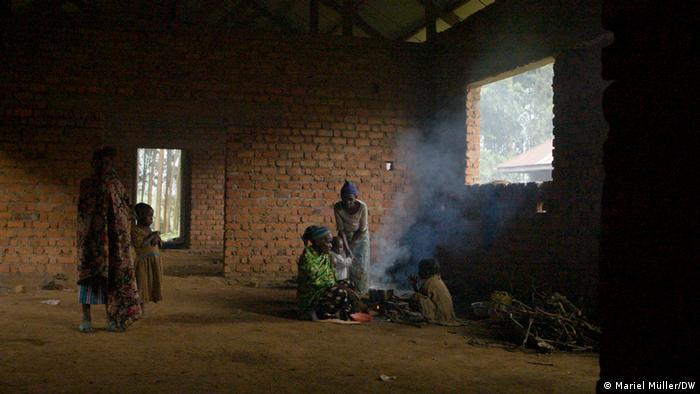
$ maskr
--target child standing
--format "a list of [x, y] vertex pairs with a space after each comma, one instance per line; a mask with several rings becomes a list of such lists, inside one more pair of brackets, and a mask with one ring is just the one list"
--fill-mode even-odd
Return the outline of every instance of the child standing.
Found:
[[352, 258], [348, 256], [347, 258], [344, 252], [343, 253], [342, 243], [338, 237], [334, 237], [332, 241], [332, 248], [330, 252], [332, 262], [335, 268], [336, 276], [336, 281], [346, 280], [347, 282], [349, 276], [348, 271], [352, 264]]
[[137, 225], [133, 226], [132, 235], [132, 242], [136, 251], [137, 256], [135, 265], [136, 277], [141, 303], [142, 312], [145, 316], [145, 311], [144, 304], [150, 301], [157, 302], [162, 300], [161, 284], [162, 282], [162, 267], [159, 249], [162, 242], [158, 231], [152, 231], [150, 227], [153, 222], [154, 210], [147, 204], [143, 203], [139, 203], [134, 208], [137, 218]]

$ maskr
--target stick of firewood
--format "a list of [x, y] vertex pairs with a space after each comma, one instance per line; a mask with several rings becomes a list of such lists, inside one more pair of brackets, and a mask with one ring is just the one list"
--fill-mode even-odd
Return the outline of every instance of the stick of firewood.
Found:
[[579, 350], [583, 351], [591, 349], [589, 348], [591, 347], [581, 346], [575, 345], [571, 343], [563, 342], [555, 340], [551, 340], [537, 337], [536, 340], [551, 344], [556, 344], [556, 345], [568, 347], [574, 350]]
[[528, 361], [527, 362], [527, 363], [537, 365], [550, 366], [554, 366], [554, 364], [552, 363], [546, 362]]
[[531, 327], [534, 320], [535, 319], [531, 317], [529, 320], [528, 326], [527, 329], [524, 340], [523, 339], [522, 347], [525, 347], [527, 340], [528, 339]]

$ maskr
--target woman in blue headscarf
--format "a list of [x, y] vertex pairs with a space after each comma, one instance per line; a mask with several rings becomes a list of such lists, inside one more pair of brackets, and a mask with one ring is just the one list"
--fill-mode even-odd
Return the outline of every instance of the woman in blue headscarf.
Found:
[[349, 288], [345, 282], [336, 282], [335, 268], [332, 263], [330, 254], [332, 235], [328, 228], [320, 226], [309, 226], [302, 237], [305, 245], [304, 251], [300, 257], [298, 264], [298, 277], [297, 300], [303, 317], [315, 320], [325, 320], [334, 321], [338, 318], [342, 321], [348, 321], [353, 313], [357, 312], [360, 305], [358, 296]]
[[368, 209], [366, 204], [357, 198], [358, 194], [357, 186], [346, 180], [341, 190], [341, 201], [337, 202], [333, 208], [336, 220], [338, 235], [343, 242], [345, 247], [350, 253], [353, 259], [353, 263], [350, 269], [350, 281], [360, 293], [367, 293], [369, 286], [370, 244], [368, 225]]

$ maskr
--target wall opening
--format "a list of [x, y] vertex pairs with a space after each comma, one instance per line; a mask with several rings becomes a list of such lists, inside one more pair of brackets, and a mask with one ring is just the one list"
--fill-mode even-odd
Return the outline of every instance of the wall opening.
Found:
[[185, 244], [186, 224], [183, 213], [186, 204], [184, 200], [183, 186], [183, 158], [182, 151], [177, 149], [137, 149], [136, 201], [148, 204], [154, 209], [153, 230], [161, 232], [161, 237], [165, 243], [163, 247], [177, 247]]
[[520, 183], [548, 181], [552, 179], [553, 119], [553, 61], [549, 59], [470, 86], [467, 92], [467, 159], [466, 184], [493, 183]]

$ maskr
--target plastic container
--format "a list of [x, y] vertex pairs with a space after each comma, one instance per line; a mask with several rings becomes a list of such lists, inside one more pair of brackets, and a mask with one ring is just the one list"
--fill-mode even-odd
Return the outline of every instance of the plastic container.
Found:
[[471, 304], [472, 312], [473, 316], [476, 317], [481, 318], [485, 318], [489, 317], [489, 311], [491, 304], [490, 302], [484, 302], [486, 301], [482, 302], [475, 302]]

